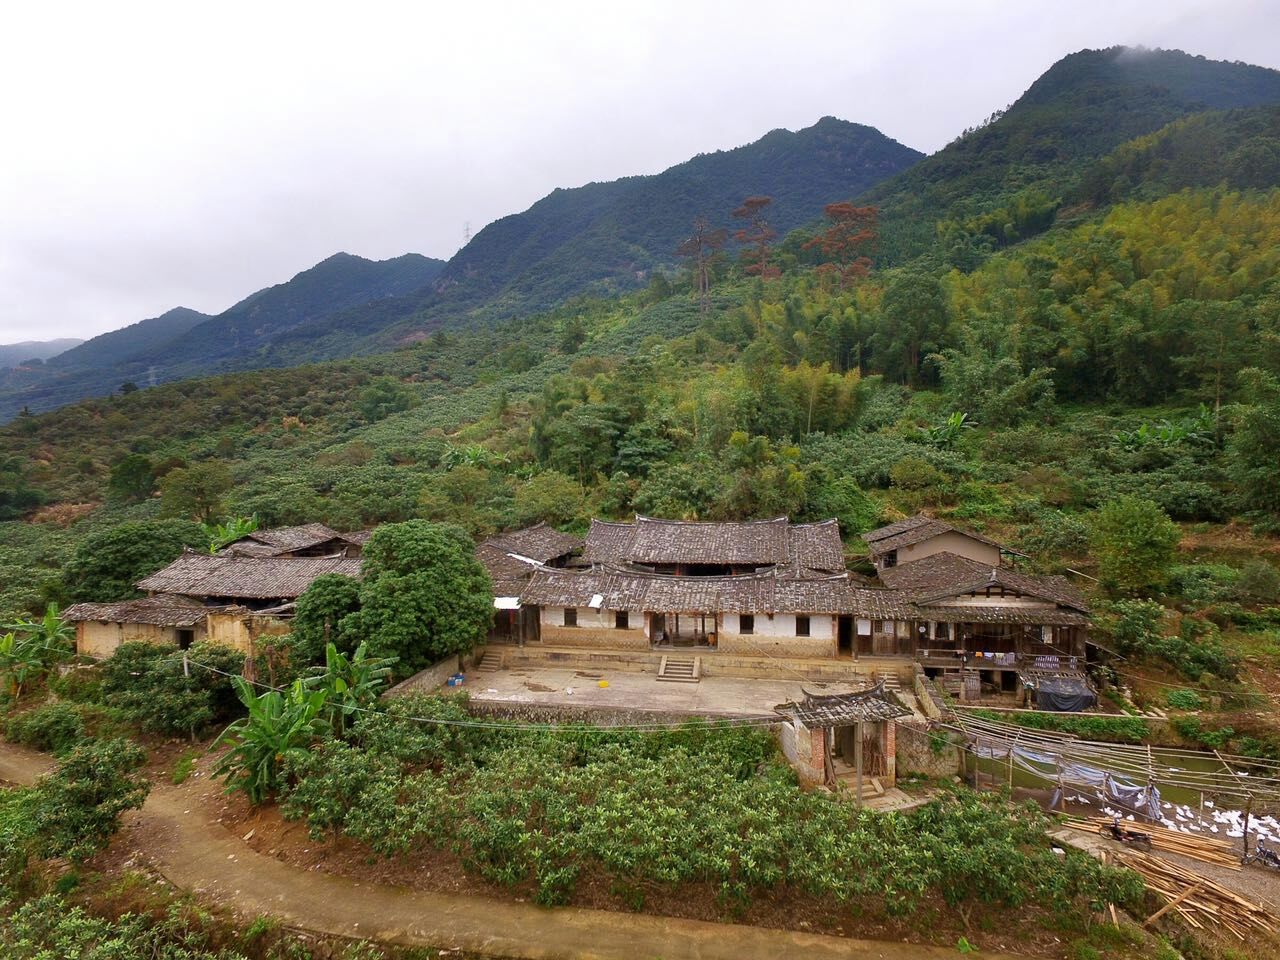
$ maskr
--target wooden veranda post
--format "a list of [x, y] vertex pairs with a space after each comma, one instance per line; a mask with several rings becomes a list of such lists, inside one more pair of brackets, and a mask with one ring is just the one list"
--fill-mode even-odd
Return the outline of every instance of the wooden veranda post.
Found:
[[855, 743], [854, 747], [855, 761], [855, 796], [857, 808], [861, 810], [863, 806], [863, 731], [864, 723], [860, 721], [855, 724]]

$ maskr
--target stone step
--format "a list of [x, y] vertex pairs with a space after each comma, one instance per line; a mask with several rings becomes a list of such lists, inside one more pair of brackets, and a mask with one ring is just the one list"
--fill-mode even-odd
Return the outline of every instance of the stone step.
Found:
[[476, 668], [477, 672], [488, 673], [496, 672], [502, 669], [503, 665], [504, 657], [503, 653], [492, 649], [486, 650]]
[[701, 658], [663, 656], [660, 663], [657, 678], [662, 681], [677, 682], [700, 682]]

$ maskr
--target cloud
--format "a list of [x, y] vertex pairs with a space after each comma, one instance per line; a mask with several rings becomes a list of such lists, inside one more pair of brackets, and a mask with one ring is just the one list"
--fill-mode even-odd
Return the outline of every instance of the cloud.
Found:
[[737, 146], [778, 127], [800, 128], [827, 114], [867, 123], [916, 148], [931, 151], [1016, 97], [1055, 60], [1076, 49], [1130, 43], [1183, 48], [1212, 57], [1275, 64], [1280, 19], [1274, 3], [1097, 2], [1050, 4], [918, 2], [662, 2], [637, 5], [586, 3], [349, 4], [289, 3], [24, 5], [10, 12], [0, 44], [0, 78], [6, 97], [6, 151], [0, 169], [0, 341], [100, 333], [180, 305], [216, 313], [259, 287], [278, 283], [338, 250], [380, 259], [411, 251], [447, 258], [462, 244], [464, 230], [525, 208], [555, 187], [658, 171], [700, 152]]

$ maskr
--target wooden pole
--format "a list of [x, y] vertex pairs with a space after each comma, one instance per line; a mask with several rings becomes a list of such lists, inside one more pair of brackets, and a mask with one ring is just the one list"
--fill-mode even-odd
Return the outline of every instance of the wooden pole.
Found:
[[1241, 861], [1243, 864], [1249, 856], [1249, 840], [1252, 800], [1253, 800], [1252, 794], [1248, 794], [1246, 800], [1243, 836], [1242, 841], [1243, 847]]
[[1175, 898], [1171, 900], [1144, 921], [1142, 926], [1148, 926], [1167, 912], [1176, 907], [1201, 888], [1202, 883], [1198, 882], [1194, 882]]
[[863, 786], [862, 782], [863, 770], [863, 722], [859, 721], [855, 725], [855, 744], [854, 748], [855, 760], [856, 806], [860, 811], [863, 806]]

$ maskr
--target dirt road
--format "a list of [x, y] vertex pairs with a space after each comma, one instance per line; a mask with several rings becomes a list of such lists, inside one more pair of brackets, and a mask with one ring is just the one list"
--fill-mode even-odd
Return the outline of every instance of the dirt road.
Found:
[[[312, 931], [405, 945], [459, 949], [486, 956], [532, 960], [772, 960], [782, 957], [803, 957], [807, 960], [930, 960], [956, 956], [954, 949], [889, 942], [867, 941], [746, 926], [576, 908], [543, 909], [533, 905], [367, 884], [316, 871], [302, 872], [256, 851], [209, 816], [199, 794], [209, 786], [190, 783], [184, 786], [156, 785], [131, 832], [169, 882], [230, 907], [248, 919], [265, 913]], [[0, 743], [0, 779], [19, 784], [30, 784], [51, 765], [47, 757]]]

